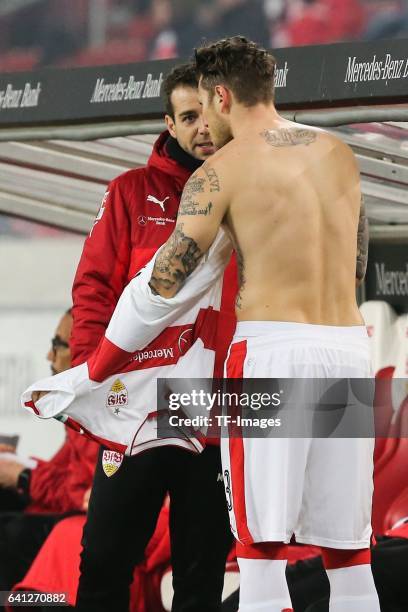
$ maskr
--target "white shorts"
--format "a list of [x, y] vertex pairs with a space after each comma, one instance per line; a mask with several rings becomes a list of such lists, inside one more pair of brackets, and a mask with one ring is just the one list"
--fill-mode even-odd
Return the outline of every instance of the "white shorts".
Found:
[[[371, 535], [371, 512], [373, 488], [373, 462], [374, 440], [369, 438], [271, 438], [223, 437], [221, 443], [224, 478], [232, 532], [242, 544], [277, 541], [289, 543], [294, 533], [297, 542], [339, 549], [357, 549], [369, 547]], [[366, 327], [338, 327], [268, 321], [239, 323], [226, 362], [226, 378], [372, 378], [372, 371]]]

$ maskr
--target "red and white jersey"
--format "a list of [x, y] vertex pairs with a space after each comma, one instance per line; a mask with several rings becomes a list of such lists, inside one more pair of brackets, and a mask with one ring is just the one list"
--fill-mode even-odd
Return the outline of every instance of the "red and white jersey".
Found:
[[[127, 286], [120, 299], [102, 341], [87, 362], [62, 373], [39, 381], [27, 389], [22, 396], [22, 405], [42, 418], [57, 418], [75, 429], [121, 453], [132, 455], [155, 446], [174, 444], [198, 452], [203, 449], [203, 439], [180, 433], [181, 437], [157, 438], [157, 378], [212, 378], [214, 371], [224, 270], [231, 256], [231, 245], [225, 231], [221, 230], [211, 248], [176, 296], [168, 300], [152, 294], [149, 284], [155, 256]], [[37, 390], [51, 391], [34, 405], [30, 395]]]

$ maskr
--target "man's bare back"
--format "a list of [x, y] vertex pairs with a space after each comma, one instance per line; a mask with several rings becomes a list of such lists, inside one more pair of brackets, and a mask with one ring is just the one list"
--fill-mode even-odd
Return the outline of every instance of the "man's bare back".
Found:
[[224, 222], [230, 233], [236, 250], [239, 269], [240, 290], [236, 303], [237, 320], [268, 320], [302, 322], [326, 325], [361, 325], [362, 321], [355, 298], [357, 236], [361, 197], [358, 168], [351, 150], [338, 139], [326, 132], [280, 120], [272, 126], [235, 139], [225, 146], [211, 163], [216, 167], [220, 183], [229, 193], [230, 202]]
[[339, 326], [362, 325], [362, 320], [356, 302], [355, 291], [356, 281], [364, 277], [366, 257], [366, 222], [361, 201], [359, 174], [355, 159], [349, 147], [334, 136], [321, 130], [288, 122], [275, 113], [269, 117], [256, 118], [198, 170], [187, 183], [180, 207], [176, 230], [157, 258], [151, 285], [156, 292], [166, 297], [174, 295], [208, 249], [221, 225], [229, 232], [237, 254], [240, 290], [235, 303], [238, 321], [253, 320], [287, 321]]

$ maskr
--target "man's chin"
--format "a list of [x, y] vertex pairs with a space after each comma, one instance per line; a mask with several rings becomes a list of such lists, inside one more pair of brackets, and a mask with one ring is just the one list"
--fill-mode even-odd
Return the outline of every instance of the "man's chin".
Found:
[[216, 149], [214, 146], [210, 147], [204, 147], [197, 145], [194, 148], [195, 157], [200, 160], [204, 161], [210, 157], [215, 153]]

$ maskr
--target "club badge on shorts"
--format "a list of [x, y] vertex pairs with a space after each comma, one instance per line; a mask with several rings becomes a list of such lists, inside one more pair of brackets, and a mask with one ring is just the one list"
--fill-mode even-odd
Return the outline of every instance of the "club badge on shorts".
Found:
[[102, 464], [103, 470], [106, 476], [109, 477], [113, 476], [119, 469], [122, 463], [123, 459], [123, 455], [115, 451], [105, 450], [104, 449], [102, 457]]

